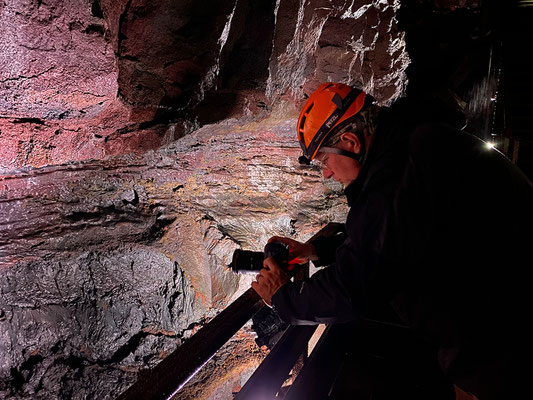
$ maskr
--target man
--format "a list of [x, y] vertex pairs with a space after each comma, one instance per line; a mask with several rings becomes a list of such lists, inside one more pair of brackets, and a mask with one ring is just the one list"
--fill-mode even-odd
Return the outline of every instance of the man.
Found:
[[322, 166], [324, 178], [332, 178], [343, 184], [350, 209], [346, 222], [346, 234], [317, 240], [310, 244], [303, 244], [288, 238], [271, 238], [288, 244], [292, 262], [312, 261], [317, 265], [330, 265], [304, 281], [290, 282], [272, 258], [267, 260], [252, 287], [287, 322], [297, 324], [346, 322], [372, 316], [390, 306], [402, 321], [434, 348], [442, 371], [460, 388], [477, 396], [480, 400], [510, 398], [509, 392], [518, 380], [518, 359], [528, 340], [525, 321], [527, 306], [526, 272], [531, 263], [527, 248], [533, 243], [531, 231], [532, 222], [533, 187], [526, 177], [499, 152], [486, 146], [482, 141], [449, 125], [453, 120], [445, 108], [435, 103], [402, 99], [389, 108], [377, 108], [364, 92], [339, 83], [324, 83], [312, 94], [302, 109], [297, 127], [299, 140], [304, 153], [300, 160]]

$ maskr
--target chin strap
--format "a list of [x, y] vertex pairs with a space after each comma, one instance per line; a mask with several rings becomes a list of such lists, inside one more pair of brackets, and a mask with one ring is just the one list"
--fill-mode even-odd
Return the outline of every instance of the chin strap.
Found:
[[[364, 161], [366, 153], [366, 149], [362, 123], [358, 118], [353, 123], [356, 125], [353, 131], [357, 136], [360, 142], [361, 146], [361, 150], [359, 154], [347, 151], [342, 149], [331, 147], [324, 146], [319, 148], [318, 152], [322, 152], [326, 153], [335, 154], [351, 158], [357, 161], [362, 164]], [[301, 155], [298, 160], [301, 165], [309, 165], [312, 161], [304, 155]]]

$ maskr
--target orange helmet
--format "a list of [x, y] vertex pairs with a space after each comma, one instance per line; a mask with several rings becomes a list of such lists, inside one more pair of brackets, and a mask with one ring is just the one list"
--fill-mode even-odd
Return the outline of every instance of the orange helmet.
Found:
[[307, 164], [314, 158], [325, 141], [334, 134], [337, 129], [344, 125], [343, 123], [361, 111], [365, 105], [365, 92], [341, 83], [324, 83], [314, 91], [305, 104], [299, 116], [297, 128], [298, 139], [303, 151], [303, 156], [300, 161]]

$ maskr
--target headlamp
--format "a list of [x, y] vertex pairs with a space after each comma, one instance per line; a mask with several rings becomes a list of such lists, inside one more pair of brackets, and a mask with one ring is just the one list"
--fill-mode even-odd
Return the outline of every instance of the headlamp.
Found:
[[310, 159], [303, 155], [298, 158], [298, 160], [299, 164], [303, 166], [307, 166], [311, 164]]

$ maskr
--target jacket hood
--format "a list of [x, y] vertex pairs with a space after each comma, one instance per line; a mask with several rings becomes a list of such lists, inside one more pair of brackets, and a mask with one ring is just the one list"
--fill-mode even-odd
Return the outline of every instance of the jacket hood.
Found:
[[443, 102], [433, 98], [419, 98], [415, 99], [401, 98], [389, 107], [382, 107], [379, 112], [377, 127], [372, 143], [369, 148], [367, 156], [357, 179], [347, 186], [345, 192], [348, 198], [348, 202], [351, 207], [359, 192], [371, 187], [381, 186], [380, 190], [386, 191], [391, 189], [386, 182], [398, 182], [398, 176], [403, 173], [403, 168], [407, 160], [409, 139], [411, 134], [417, 126], [429, 123], [444, 123], [460, 129], [464, 126], [464, 117], [447, 106]]

